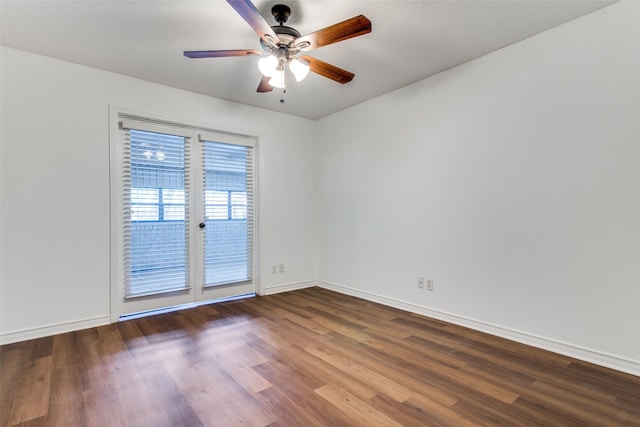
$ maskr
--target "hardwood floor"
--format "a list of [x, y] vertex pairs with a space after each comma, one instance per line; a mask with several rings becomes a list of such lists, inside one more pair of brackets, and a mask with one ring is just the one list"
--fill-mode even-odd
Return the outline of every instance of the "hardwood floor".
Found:
[[205, 306], [0, 347], [1, 369], [0, 426], [343, 426], [607, 426], [640, 426], [640, 378], [589, 364], [457, 326], [318, 288]]

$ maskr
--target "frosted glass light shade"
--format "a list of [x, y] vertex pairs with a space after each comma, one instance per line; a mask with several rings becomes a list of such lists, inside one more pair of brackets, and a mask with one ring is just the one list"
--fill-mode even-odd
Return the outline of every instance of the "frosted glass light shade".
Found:
[[276, 70], [271, 78], [268, 83], [270, 85], [275, 88], [285, 88], [285, 75], [284, 68], [280, 69], [282, 70]]
[[308, 74], [310, 70], [309, 65], [307, 61], [294, 58], [289, 63], [289, 68], [294, 75], [298, 82], [302, 81]]
[[273, 55], [269, 55], [269, 56], [261, 58], [258, 62], [258, 66], [260, 71], [264, 76], [269, 77], [273, 76], [279, 64], [277, 57]]

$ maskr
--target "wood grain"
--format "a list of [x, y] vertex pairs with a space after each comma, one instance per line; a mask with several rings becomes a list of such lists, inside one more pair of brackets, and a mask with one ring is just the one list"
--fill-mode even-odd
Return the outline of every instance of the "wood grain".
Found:
[[323, 61], [311, 56], [305, 55], [300, 58], [309, 62], [310, 71], [335, 81], [341, 84], [345, 84], [349, 82], [354, 78], [355, 74]]
[[372, 26], [370, 20], [363, 15], [359, 15], [344, 21], [337, 23], [325, 28], [303, 36], [295, 40], [295, 45], [300, 46], [309, 43], [309, 46], [301, 49], [307, 51], [331, 44], [343, 41], [351, 38], [370, 33]]
[[640, 378], [457, 326], [318, 288], [311, 288], [292, 292], [204, 306], [0, 347], [0, 427], [48, 426], [423, 426], [640, 426]]

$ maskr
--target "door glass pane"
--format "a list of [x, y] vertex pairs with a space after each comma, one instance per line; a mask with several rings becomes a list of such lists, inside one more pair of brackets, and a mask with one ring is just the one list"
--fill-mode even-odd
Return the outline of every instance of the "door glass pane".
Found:
[[250, 251], [251, 247], [248, 243], [247, 200], [247, 178], [250, 168], [248, 147], [204, 141], [205, 169], [204, 210], [205, 214], [204, 283], [207, 286], [251, 280], [252, 271]]
[[205, 190], [205, 214], [206, 218], [211, 219], [225, 220], [229, 218], [228, 207], [228, 192], [226, 191]]
[[132, 297], [180, 290], [188, 287], [188, 271], [187, 267], [188, 253], [187, 226], [185, 218], [185, 137], [134, 130], [130, 130], [131, 158], [131, 203], [129, 275], [126, 292], [126, 297]]
[[157, 189], [139, 188], [135, 187], [131, 189], [131, 221], [154, 221], [158, 219], [159, 215], [158, 205], [159, 201]]
[[230, 199], [231, 215], [232, 219], [247, 219], [247, 192], [230, 192]]
[[165, 189], [162, 190], [163, 212], [163, 219], [166, 221], [184, 221], [185, 217], [185, 194], [183, 189]]

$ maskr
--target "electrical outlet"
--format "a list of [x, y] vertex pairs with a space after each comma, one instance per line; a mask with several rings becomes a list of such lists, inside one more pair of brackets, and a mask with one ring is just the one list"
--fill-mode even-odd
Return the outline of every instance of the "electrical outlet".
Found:
[[425, 281], [424, 277], [419, 277], [418, 276], [417, 281], [418, 288], [423, 289], [425, 288]]
[[433, 291], [433, 279], [429, 278], [427, 278], [426, 281], [426, 290]]
[[276, 265], [272, 265], [272, 274], [277, 274], [278, 272], [278, 266]]
[[279, 264], [279, 273], [284, 273], [285, 271], [285, 265], [283, 264]]

